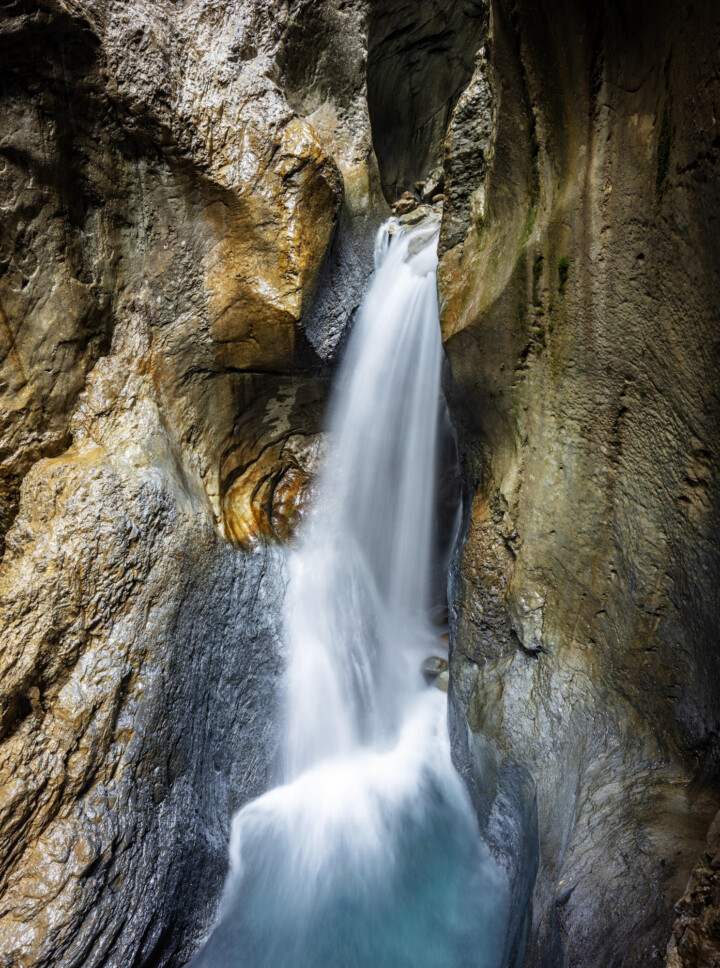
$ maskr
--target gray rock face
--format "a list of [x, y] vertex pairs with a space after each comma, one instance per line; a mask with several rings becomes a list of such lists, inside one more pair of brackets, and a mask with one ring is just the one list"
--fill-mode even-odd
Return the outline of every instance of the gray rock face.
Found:
[[138, 376], [118, 382], [124, 361], [110, 355], [96, 366], [73, 424], [74, 447], [60, 457], [37, 464], [23, 482], [21, 510], [9, 535], [0, 580], [3, 628], [0, 778], [4, 793], [0, 829], [3, 852], [3, 903], [0, 915], [0, 965], [160, 965], [189, 955], [212, 917], [226, 867], [229, 820], [235, 808], [264, 789], [272, 776], [276, 743], [276, 688], [282, 655], [281, 622], [285, 582], [281, 551], [266, 549], [250, 556], [235, 551], [218, 538], [200, 484], [180, 465], [155, 396]]
[[720, 90], [714, 52], [720, 32], [717, 5], [642, 4], [508, 3], [492, 2], [487, 50], [456, 108], [446, 142], [446, 181], [440, 283], [443, 335], [453, 377], [451, 391], [468, 493], [465, 540], [454, 570], [451, 677], [457, 756], [467, 774], [528, 777], [536, 791], [540, 859], [526, 965], [648, 965], [662, 960], [679, 899], [717, 806], [720, 655], [718, 648], [720, 414], [717, 365], [719, 168], [718, 133], [714, 109]]
[[369, 3], [365, 0], [325, 0], [321, 3], [304, 0], [288, 6], [266, 3], [269, 19], [283, 23], [284, 40], [277, 53], [281, 74], [280, 83], [290, 106], [312, 126], [334, 157], [343, 175], [344, 197], [336, 231], [323, 264], [313, 303], [302, 325], [314, 350], [322, 361], [335, 361], [347, 327], [361, 301], [373, 264], [372, 260], [374, 236], [380, 224], [390, 214], [382, 190], [370, 125], [367, 91], [367, 76]]
[[445, 144], [445, 157], [446, 183], [444, 187], [444, 224], [439, 249], [441, 253], [462, 241], [473, 222], [481, 222], [485, 217], [485, 183], [488, 162], [491, 157], [495, 105], [485, 50], [482, 46], [476, 56], [472, 78], [458, 100], [453, 116], [453, 122]]
[[472, 75], [474, 58], [486, 32], [487, 8], [483, 0], [462, 0], [450, 4], [437, 0], [373, 0], [369, 3], [368, 100], [375, 149], [385, 195], [391, 202], [442, 163], [443, 140], [455, 103]]

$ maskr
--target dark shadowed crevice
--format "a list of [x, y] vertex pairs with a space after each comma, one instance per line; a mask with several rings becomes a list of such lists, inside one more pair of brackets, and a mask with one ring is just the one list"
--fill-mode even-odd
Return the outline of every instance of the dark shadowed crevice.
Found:
[[374, 144], [386, 198], [391, 202], [441, 162], [444, 136], [457, 99], [472, 77], [475, 56], [487, 33], [487, 13], [483, 0], [464, 0], [451, 4], [438, 0], [378, 0], [371, 6], [368, 64], [368, 101]]

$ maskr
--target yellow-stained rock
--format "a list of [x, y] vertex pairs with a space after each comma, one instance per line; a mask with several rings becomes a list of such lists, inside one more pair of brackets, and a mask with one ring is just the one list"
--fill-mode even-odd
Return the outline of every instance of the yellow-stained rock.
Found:
[[[266, 788], [273, 763], [283, 575], [282, 556], [263, 542], [288, 538], [303, 504], [315, 461], [324, 390], [302, 373], [319, 362], [303, 332], [344, 196], [340, 169], [310, 124], [289, 106], [273, 74], [280, 26], [266, 15], [259, 30], [248, 19], [249, 6], [196, 2], [180, 5], [44, 0], [32, 12], [17, 4], [0, 13], [0, 535], [7, 542], [0, 573], [0, 962], [2, 968], [138, 963], [166, 956], [186, 961], [213, 916], [223, 877], [230, 817], [241, 802]], [[294, 398], [278, 433], [262, 422], [286, 389]], [[239, 448], [258, 472], [243, 479], [227, 461]], [[260, 57], [244, 55], [248, 32], [266, 48]], [[230, 546], [233, 539], [255, 549], [249, 556]]]

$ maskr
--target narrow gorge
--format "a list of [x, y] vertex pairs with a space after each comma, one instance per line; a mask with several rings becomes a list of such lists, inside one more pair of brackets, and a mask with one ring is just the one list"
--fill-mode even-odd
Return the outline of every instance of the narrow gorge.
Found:
[[194, 0], [6, 0], [0, 17], [0, 968], [718, 968], [720, 948], [720, 6], [710, 0]]

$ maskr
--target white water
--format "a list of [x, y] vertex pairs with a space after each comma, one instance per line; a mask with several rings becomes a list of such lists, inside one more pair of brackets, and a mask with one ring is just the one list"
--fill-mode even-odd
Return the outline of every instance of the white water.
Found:
[[348, 346], [331, 406], [330, 449], [318, 495], [297, 550], [291, 556], [286, 618], [288, 653], [283, 784], [243, 808], [234, 819], [230, 854], [231, 865], [218, 924], [195, 964], [207, 968], [496, 968], [503, 953], [508, 887], [483, 845], [467, 793], [451, 763], [444, 694], [424, 684], [420, 671], [422, 659], [443, 647], [427, 618], [434, 533], [436, 454], [440, 408], [441, 349], [435, 279], [438, 223], [427, 224], [405, 233], [392, 220], [381, 229], [376, 246], [376, 272]]

